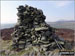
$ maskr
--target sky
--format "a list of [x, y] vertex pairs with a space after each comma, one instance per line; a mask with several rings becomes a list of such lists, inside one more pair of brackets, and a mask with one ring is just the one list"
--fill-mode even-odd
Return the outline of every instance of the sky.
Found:
[[16, 1], [18, 0], [14, 1], [15, 0], [11, 1], [1, 1], [1, 23], [4, 24], [13, 23], [17, 23], [17, 19], [18, 19], [17, 15], [16, 15], [18, 11], [17, 11], [16, 7], [17, 9], [19, 5], [24, 5], [24, 7], [26, 3], [27, 5], [35, 7], [39, 9], [42, 9], [45, 16], [46, 16], [46, 20], [45, 21], [49, 22], [53, 22], [61, 20], [74, 20], [74, 1], [73, 0], [71, 1], [33, 1], [35, 0], [31, 1]]

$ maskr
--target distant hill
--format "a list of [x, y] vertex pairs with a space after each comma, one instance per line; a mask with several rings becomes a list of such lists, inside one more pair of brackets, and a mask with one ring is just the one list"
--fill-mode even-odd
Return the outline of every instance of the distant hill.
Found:
[[75, 30], [75, 21], [58, 21], [56, 22], [48, 22], [48, 24], [55, 28], [63, 28]]
[[15, 23], [11, 24], [1, 24], [0, 30], [1, 29], [2, 29], [14, 27]]
[[[75, 30], [75, 21], [58, 21], [56, 22], [47, 22], [48, 24], [55, 28], [62, 28]], [[14, 27], [15, 26], [15, 22], [14, 24], [1, 24], [1, 29]]]

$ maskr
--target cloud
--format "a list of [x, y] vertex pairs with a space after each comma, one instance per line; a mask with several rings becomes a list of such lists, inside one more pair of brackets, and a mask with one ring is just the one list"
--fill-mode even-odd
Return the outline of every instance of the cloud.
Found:
[[68, 5], [72, 3], [74, 1], [55, 1], [55, 5], [59, 7], [63, 7]]

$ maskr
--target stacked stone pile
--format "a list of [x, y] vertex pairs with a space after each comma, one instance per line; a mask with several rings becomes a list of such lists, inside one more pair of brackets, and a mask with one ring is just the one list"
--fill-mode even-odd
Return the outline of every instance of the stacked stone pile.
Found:
[[[42, 11], [42, 10], [35, 8], [34, 8], [30, 6], [26, 5], [24, 6], [20, 6], [16, 9], [18, 10], [17, 17], [18, 15], [18, 21], [16, 25], [15, 24], [15, 28], [14, 31], [12, 35], [13, 39], [13, 46], [16, 50], [16, 48], [23, 49], [28, 47], [29, 45], [34, 46], [44, 46], [42, 47], [46, 49], [44, 50], [49, 50], [53, 49], [57, 47], [58, 48], [63, 48], [61, 47], [60, 46], [57, 42], [58, 41], [62, 42], [63, 43], [64, 43], [62, 39], [58, 38], [58, 37], [53, 35], [54, 33], [54, 29], [48, 25], [45, 21], [46, 18]], [[57, 40], [55, 40], [56, 37]]]

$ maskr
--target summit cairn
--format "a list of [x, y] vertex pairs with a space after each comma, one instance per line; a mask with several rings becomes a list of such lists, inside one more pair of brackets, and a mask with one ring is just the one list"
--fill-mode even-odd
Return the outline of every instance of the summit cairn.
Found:
[[17, 9], [18, 11], [17, 15], [18, 17], [18, 21], [16, 25], [15, 26], [14, 31], [12, 35], [13, 39], [13, 48], [15, 49], [19, 48], [20, 49], [24, 49], [28, 47], [29, 46], [40, 46], [38, 47], [43, 46], [43, 49], [44, 47], [46, 51], [53, 50], [57, 48], [62, 49], [65, 41], [57, 36], [54, 32], [54, 29], [49, 25], [45, 22], [46, 16], [44, 15], [42, 10], [40, 9], [35, 8], [27, 5], [23, 6], [19, 6]]

